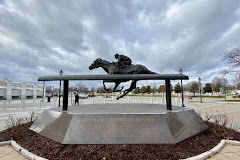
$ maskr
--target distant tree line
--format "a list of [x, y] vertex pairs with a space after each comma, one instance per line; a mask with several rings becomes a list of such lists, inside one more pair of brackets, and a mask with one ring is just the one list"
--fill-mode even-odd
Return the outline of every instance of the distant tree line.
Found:
[[[232, 84], [234, 85], [229, 84], [227, 79], [223, 77], [214, 77], [211, 82], [212, 83], [206, 83], [205, 86], [202, 86], [202, 93], [211, 93], [216, 92], [216, 93], [220, 92], [220, 88], [223, 87], [225, 87], [226, 91], [228, 92], [232, 91], [230, 90], [240, 89], [240, 83]], [[156, 90], [156, 86], [154, 91], [150, 85], [146, 85], [148, 86], [137, 87], [133, 92], [133, 94], [142, 94], [146, 93], [148, 94], [156, 92], [161, 93], [161, 92], [165, 92], [165, 85], [160, 85]], [[186, 91], [192, 92], [194, 95], [195, 97], [195, 94], [200, 92], [200, 85], [198, 81], [192, 81], [183, 86], [183, 90]], [[181, 85], [182, 84], [178, 83], [173, 87], [172, 85], [170, 89], [176, 93], [181, 93]]]
[[[95, 88], [93, 87], [89, 89], [90, 88], [86, 87], [86, 85], [82, 83], [78, 83], [73, 86], [70, 86], [69, 88], [69, 92], [73, 92], [89, 94], [94, 94], [95, 90]], [[52, 86], [46, 86], [46, 93], [49, 95], [53, 95], [51, 94], [58, 95], [59, 91], [59, 88], [55, 88]], [[63, 90], [60, 91], [63, 92]]]

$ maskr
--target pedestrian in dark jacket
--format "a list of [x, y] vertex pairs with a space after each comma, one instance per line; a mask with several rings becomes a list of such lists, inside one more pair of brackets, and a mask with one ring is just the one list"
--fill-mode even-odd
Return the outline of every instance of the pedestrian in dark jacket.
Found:
[[78, 106], [79, 104], [79, 95], [77, 93], [75, 96], [75, 106], [77, 102]]

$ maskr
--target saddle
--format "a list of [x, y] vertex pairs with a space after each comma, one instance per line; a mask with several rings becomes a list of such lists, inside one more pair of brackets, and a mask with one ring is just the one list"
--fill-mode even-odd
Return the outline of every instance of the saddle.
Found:
[[121, 69], [125, 69], [127, 67], [133, 66], [131, 65], [133, 64], [129, 65], [121, 65], [117, 62], [112, 62], [112, 64], [113, 64], [117, 67]]

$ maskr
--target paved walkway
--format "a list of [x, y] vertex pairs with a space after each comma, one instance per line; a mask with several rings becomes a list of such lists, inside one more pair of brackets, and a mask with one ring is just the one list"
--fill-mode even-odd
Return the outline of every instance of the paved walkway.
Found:
[[[214, 99], [209, 98], [207, 99], [203, 99], [203, 103], [199, 103], [198, 99], [193, 99], [191, 103], [187, 104], [186, 103], [186, 108], [192, 108], [196, 110], [196, 112], [198, 112], [203, 114], [207, 113], [215, 115], [217, 114], [221, 114], [223, 113], [228, 115], [239, 128], [240, 128], [240, 103], [235, 103], [220, 101], [217, 98], [218, 102]], [[32, 111], [40, 113], [47, 108], [31, 107], [27, 107], [22, 109], [20, 108], [8, 108], [5, 110], [0, 109], [0, 130], [6, 129], [5, 128], [4, 123], [9, 116], [16, 116], [18, 117], [30, 115], [31, 111]], [[238, 146], [230, 144], [226, 144], [224, 148], [217, 154], [210, 158], [208, 159], [213, 160], [225, 160], [232, 159], [236, 160], [238, 159], [240, 160], [240, 146]], [[0, 146], [0, 160], [25, 160], [28, 159], [19, 154], [16, 150], [11, 147], [11, 145], [8, 145], [4, 146]], [[53, 106], [49, 106], [47, 107], [51, 107]], [[43, 106], [46, 107], [48, 106]]]
[[209, 160], [239, 160], [240, 158], [240, 146], [230, 144], [226, 144], [221, 151], [217, 154], [216, 154], [210, 158], [207, 159]]
[[27, 158], [26, 158], [20, 154], [10, 145], [6, 145], [4, 146], [0, 146], [0, 160], [27, 160]]

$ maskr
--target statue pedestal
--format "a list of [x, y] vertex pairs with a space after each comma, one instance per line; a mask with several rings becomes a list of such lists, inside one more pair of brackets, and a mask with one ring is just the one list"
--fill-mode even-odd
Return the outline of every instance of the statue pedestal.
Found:
[[191, 109], [187, 109], [177, 106], [173, 106], [171, 111], [166, 110], [166, 106], [157, 104], [85, 104], [87, 105], [73, 106], [69, 106], [68, 111], [61, 111], [60, 107], [49, 110], [45, 110], [32, 125], [30, 129], [48, 138], [63, 144], [175, 144], [185, 139], [195, 135], [207, 129], [208, 127], [198, 115]]

